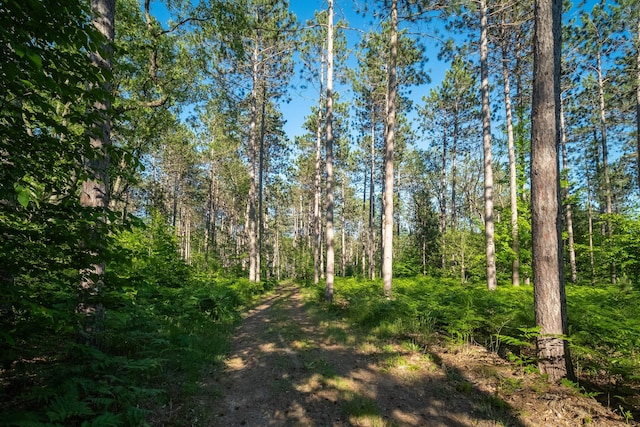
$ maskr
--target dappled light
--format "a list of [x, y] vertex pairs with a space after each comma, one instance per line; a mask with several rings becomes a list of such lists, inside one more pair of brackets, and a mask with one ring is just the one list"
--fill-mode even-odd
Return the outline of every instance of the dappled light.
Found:
[[0, 427], [410, 426], [640, 426], [640, 0], [459, 0], [0, 0]]
[[[460, 426], [504, 424], [518, 426], [527, 425], [510, 405], [484, 384], [472, 382], [460, 368], [450, 365], [428, 348], [406, 350], [396, 341], [379, 340], [357, 328], [349, 328], [345, 321], [333, 319], [333, 332], [319, 325], [323, 314], [310, 315], [307, 311], [298, 290], [290, 285], [280, 289], [277, 298], [270, 298], [267, 305], [261, 304], [249, 312], [235, 335], [233, 348], [219, 379], [208, 385], [218, 390], [222, 397], [207, 403], [215, 407], [213, 423], [217, 425], [270, 425], [293, 424], [314, 426], [335, 425], [353, 425]], [[336, 340], [336, 327], [348, 335]], [[479, 354], [469, 354], [467, 358], [477, 358]]]

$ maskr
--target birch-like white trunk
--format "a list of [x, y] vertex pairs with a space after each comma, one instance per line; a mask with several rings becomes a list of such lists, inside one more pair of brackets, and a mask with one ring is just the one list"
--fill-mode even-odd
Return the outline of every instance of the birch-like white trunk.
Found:
[[508, 43], [505, 25], [502, 26], [502, 63], [503, 85], [508, 148], [509, 166], [510, 198], [512, 249], [514, 253], [514, 258], [512, 264], [512, 286], [520, 286], [520, 266], [519, 243], [518, 215], [517, 198], [517, 181], [516, 158], [513, 127], [513, 119], [510, 90], [510, 78], [508, 65], [507, 44]]
[[491, 133], [491, 115], [489, 93], [488, 45], [488, 40], [487, 29], [488, 25], [487, 8], [486, 0], [480, 0], [480, 21], [481, 31], [480, 50], [481, 72], [481, 92], [483, 132], [484, 172], [484, 207], [485, 241], [487, 284], [488, 290], [495, 290], [497, 286], [495, 258], [495, 242], [494, 219], [493, 194], [492, 148]]
[[333, 48], [333, 33], [334, 5], [333, 0], [328, 0], [327, 33], [327, 65], [326, 116], [326, 216], [326, 245], [327, 249], [326, 270], [325, 300], [330, 303], [333, 301], [335, 265], [334, 240], [334, 197], [333, 190], [334, 182], [333, 159], [333, 70], [334, 65]]
[[383, 255], [382, 272], [384, 295], [391, 297], [392, 285], [393, 247], [393, 214], [394, 158], [395, 125], [396, 115], [397, 74], [398, 26], [397, 0], [392, 0], [391, 7], [391, 30], [390, 37], [388, 69], [387, 105], [384, 161], [385, 165], [384, 207], [383, 230]]

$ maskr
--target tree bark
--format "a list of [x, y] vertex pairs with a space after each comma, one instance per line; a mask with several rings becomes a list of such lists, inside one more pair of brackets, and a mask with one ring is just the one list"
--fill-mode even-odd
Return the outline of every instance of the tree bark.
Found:
[[340, 266], [341, 270], [340, 272], [342, 277], [346, 277], [346, 229], [345, 225], [346, 221], [345, 206], [346, 208], [345, 183], [346, 177], [342, 174], [341, 189], [342, 202], [341, 217], [341, 253]]
[[514, 254], [514, 258], [512, 264], [512, 286], [520, 286], [520, 266], [519, 243], [518, 213], [517, 200], [517, 181], [516, 158], [513, 127], [513, 120], [510, 89], [510, 84], [507, 49], [507, 37], [506, 24], [503, 23], [501, 36], [502, 50], [502, 68], [504, 93], [505, 113], [507, 132], [508, 153], [509, 161], [510, 202], [511, 214], [511, 226], [512, 248]]
[[375, 162], [375, 139], [376, 135], [375, 128], [375, 109], [374, 102], [372, 99], [371, 110], [371, 133], [370, 156], [370, 169], [369, 200], [369, 213], [368, 242], [369, 278], [374, 281], [375, 277], [375, 235], [375, 228], [374, 224], [375, 210], [375, 182], [374, 178]]
[[328, 0], [327, 33], [327, 83], [326, 100], [327, 104], [326, 109], [326, 195], [327, 202], [326, 207], [326, 245], [327, 249], [325, 299], [328, 303], [333, 303], [335, 258], [334, 249], [334, 198], [333, 189], [334, 183], [333, 160], [333, 73], [334, 62], [333, 53], [333, 31], [334, 7], [333, 0]]
[[542, 374], [546, 374], [552, 382], [571, 375], [567, 344], [563, 337], [566, 333], [566, 305], [562, 268], [562, 219], [559, 199], [560, 195], [558, 154], [560, 105], [560, 72], [561, 0], [535, 0], [534, 64], [533, 94], [532, 103], [531, 158], [531, 204], [535, 318], [540, 331], [537, 343], [538, 366]]
[[[80, 202], [81, 206], [106, 211], [109, 207], [109, 161], [108, 148], [111, 143], [111, 121], [108, 110], [112, 107], [108, 98], [97, 102], [94, 106], [101, 114], [101, 120], [94, 129], [88, 130], [91, 148], [97, 155], [85, 158], [85, 167], [94, 177], [84, 181], [81, 187]], [[80, 271], [81, 278], [80, 285], [80, 302], [77, 309], [84, 316], [83, 323], [83, 341], [89, 345], [99, 346], [102, 339], [101, 335], [104, 328], [104, 308], [101, 303], [90, 301], [100, 294], [103, 285], [106, 266], [99, 253], [91, 253], [98, 261], [87, 268]], [[91, 4], [92, 16], [92, 25], [104, 36], [106, 44], [100, 52], [93, 52], [91, 56], [93, 65], [109, 72], [112, 67], [112, 47], [115, 37], [115, 18], [116, 4], [115, 0], [92, 0]], [[111, 92], [111, 84], [107, 79], [104, 84], [106, 91]], [[102, 236], [96, 235], [92, 239], [98, 239]]]
[[593, 231], [593, 222], [592, 199], [592, 192], [590, 176], [586, 159], [588, 158], [585, 154], [585, 169], [587, 189], [587, 201], [588, 229], [589, 251], [590, 264], [591, 280], [591, 285], [595, 285], [596, 276], [595, 275], [595, 261], [594, 254]]
[[[596, 69], [598, 88], [599, 109], [600, 117], [601, 146], [602, 152], [602, 168], [604, 176], [605, 194], [607, 219], [606, 222], [606, 236], [611, 239], [613, 232], [611, 219], [612, 209], [612, 192], [608, 156], [607, 128], [605, 99], [604, 86], [604, 82], [602, 70], [602, 55], [599, 48], [596, 57]], [[616, 267], [614, 262], [610, 263], [610, 281], [615, 284], [616, 280]]]
[[572, 210], [572, 206], [569, 202], [569, 196], [568, 171], [569, 173], [568, 162], [565, 121], [563, 104], [561, 97], [560, 102], [560, 127], [561, 141], [562, 155], [563, 173], [565, 182], [562, 196], [565, 206], [564, 205], [567, 225], [568, 241], [569, 260], [571, 272], [571, 277], [572, 283], [577, 283], [577, 272], [574, 237]]
[[638, 180], [638, 184], [640, 187], [640, 16], [638, 16], [637, 30], [636, 47], [636, 114], [637, 138], [637, 154]]
[[440, 185], [440, 193], [439, 197], [440, 213], [439, 223], [441, 239], [441, 267], [444, 272], [446, 270], [447, 262], [447, 242], [446, 237], [447, 225], [446, 210], [447, 188], [447, 148], [448, 144], [447, 139], [447, 125], [448, 127], [446, 109], [443, 111], [444, 119], [441, 162]]
[[481, 69], [481, 87], [483, 134], [484, 168], [484, 208], [486, 265], [487, 277], [487, 288], [490, 290], [495, 290], [497, 286], [495, 258], [495, 242], [494, 219], [493, 196], [493, 183], [491, 133], [491, 116], [489, 94], [488, 46], [487, 26], [488, 25], [486, 0], [480, 0], [480, 13], [481, 39], [480, 43]]
[[457, 205], [456, 201], [457, 179], [457, 151], [459, 127], [459, 117], [460, 111], [458, 111], [458, 101], [456, 100], [456, 105], [455, 107], [452, 140], [451, 157], [452, 161], [451, 168], [451, 226], [452, 230], [457, 230]]
[[320, 275], [321, 230], [320, 204], [321, 194], [321, 189], [320, 185], [321, 175], [321, 155], [322, 133], [322, 113], [323, 97], [324, 75], [324, 54], [322, 55], [320, 66], [321, 70], [319, 95], [316, 134], [315, 166], [314, 185], [314, 272], [314, 284], [318, 284]]
[[258, 216], [257, 239], [256, 264], [255, 282], [261, 282], [261, 264], [263, 245], [264, 223], [263, 203], [264, 187], [264, 162], [266, 114], [265, 115], [266, 105], [266, 84], [265, 77], [262, 76], [261, 117], [258, 168]]
[[384, 200], [383, 247], [383, 259], [382, 272], [384, 295], [391, 297], [392, 285], [393, 247], [393, 204], [394, 166], [393, 161], [394, 151], [397, 86], [396, 88], [397, 72], [396, 65], [397, 61], [398, 39], [398, 21], [397, 0], [391, 0], [391, 30], [390, 37], [388, 69], [387, 105], [385, 143], [385, 177]]
[[258, 75], [258, 60], [259, 50], [257, 42], [255, 42], [252, 54], [253, 65], [252, 76], [253, 81], [250, 99], [250, 121], [249, 144], [249, 183], [248, 206], [248, 227], [247, 227], [249, 247], [249, 280], [255, 283], [257, 275], [257, 242], [256, 209], [256, 171], [257, 137], [256, 133], [257, 121], [257, 88], [259, 76]]

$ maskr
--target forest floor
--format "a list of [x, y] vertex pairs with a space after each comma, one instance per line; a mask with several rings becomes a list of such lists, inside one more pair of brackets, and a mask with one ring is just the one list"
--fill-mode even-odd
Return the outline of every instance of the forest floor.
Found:
[[204, 377], [190, 410], [193, 425], [204, 426], [552, 426], [628, 426], [620, 415], [570, 387], [549, 385], [537, 374], [529, 373], [479, 346], [456, 346], [444, 343], [420, 344], [410, 341], [404, 343], [379, 339], [330, 316], [315, 304], [306, 304], [295, 286], [284, 286], [246, 313], [234, 336], [232, 349], [223, 366]]

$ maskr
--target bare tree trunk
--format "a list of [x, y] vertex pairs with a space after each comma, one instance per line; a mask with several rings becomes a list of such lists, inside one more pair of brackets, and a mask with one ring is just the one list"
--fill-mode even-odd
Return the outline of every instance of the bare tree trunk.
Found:
[[590, 179], [590, 175], [588, 170], [588, 166], [586, 160], [587, 157], [585, 155], [585, 168], [587, 184], [587, 203], [588, 227], [589, 249], [590, 266], [591, 276], [591, 285], [595, 285], [596, 276], [595, 275], [594, 243], [593, 242], [593, 223], [592, 200], [592, 191]]
[[184, 260], [187, 265], [191, 265], [191, 218], [190, 211], [187, 209], [185, 213], [184, 220], [184, 232], [183, 230], [184, 235], [183, 240], [184, 238]]
[[371, 280], [375, 279], [375, 237], [374, 216], [375, 218], [375, 183], [374, 179], [375, 161], [375, 114], [373, 101], [372, 100], [371, 113], [371, 134], [370, 157], [370, 174], [369, 197], [369, 216], [368, 239], [368, 244], [369, 276]]
[[561, 137], [562, 159], [564, 178], [566, 182], [562, 196], [565, 203], [565, 212], [567, 225], [569, 257], [571, 272], [571, 277], [572, 283], [577, 283], [577, 272], [574, 237], [572, 214], [572, 207], [568, 200], [569, 196], [568, 179], [568, 162], [566, 138], [566, 133], [564, 111], [562, 100], [562, 97], [560, 100], [560, 129]]
[[249, 183], [248, 206], [248, 225], [247, 229], [248, 233], [249, 249], [249, 279], [252, 283], [257, 281], [257, 258], [258, 254], [257, 241], [256, 208], [256, 155], [258, 150], [256, 141], [257, 103], [258, 65], [258, 46], [256, 41], [253, 50], [253, 82], [250, 100], [250, 122], [249, 145]]
[[397, 71], [396, 67], [398, 43], [398, 21], [397, 0], [392, 0], [391, 5], [391, 19], [390, 50], [388, 67], [387, 108], [387, 116], [385, 139], [385, 177], [384, 200], [383, 247], [383, 258], [382, 273], [384, 294], [388, 297], [391, 297], [392, 285], [393, 247], [393, 212], [394, 208], [393, 204], [394, 166], [393, 162], [394, 150], [397, 90], [396, 75]]
[[334, 183], [333, 160], [333, 70], [334, 63], [333, 52], [333, 23], [334, 7], [333, 0], [328, 0], [327, 33], [327, 87], [326, 128], [326, 184], [327, 192], [326, 197], [327, 201], [326, 212], [326, 241], [327, 252], [326, 275], [325, 300], [329, 303], [333, 302], [334, 282], [334, 226], [333, 222], [334, 210], [334, 198], [333, 189]]
[[514, 258], [512, 264], [512, 286], [520, 286], [520, 266], [519, 243], [518, 215], [517, 198], [517, 181], [516, 158], [513, 128], [513, 121], [510, 90], [510, 84], [508, 63], [506, 25], [502, 25], [502, 67], [507, 133], [509, 163], [510, 189], [511, 227], [512, 245], [512, 249], [514, 253]]
[[446, 242], [447, 220], [446, 215], [447, 171], [447, 132], [446, 130], [448, 125], [446, 117], [446, 111], [443, 111], [445, 125], [443, 131], [442, 153], [441, 160], [440, 192], [439, 200], [440, 208], [440, 215], [439, 222], [441, 238], [441, 268], [446, 271], [447, 261], [447, 246]]
[[537, 342], [538, 365], [542, 374], [547, 374], [552, 382], [571, 375], [567, 344], [562, 337], [566, 332], [566, 312], [562, 266], [562, 218], [560, 204], [558, 152], [560, 107], [560, 70], [561, 0], [535, 0], [534, 68], [531, 143], [531, 199], [533, 256], [534, 296], [536, 324], [541, 328]]
[[640, 187], [640, 17], [639, 15], [637, 26], [636, 53], [636, 73], [637, 71], [636, 80], [636, 115], [637, 137], [637, 151], [638, 183]]
[[495, 243], [493, 197], [493, 182], [492, 159], [491, 134], [491, 115], [489, 95], [488, 45], [487, 27], [488, 25], [486, 0], [480, 0], [480, 10], [481, 40], [480, 44], [481, 64], [481, 86], [482, 108], [483, 134], [484, 164], [484, 205], [485, 238], [487, 282], [487, 288], [490, 290], [495, 290], [497, 286], [496, 276], [495, 253]]
[[316, 137], [315, 165], [314, 186], [314, 284], [319, 284], [320, 268], [321, 236], [321, 222], [320, 209], [321, 189], [320, 185], [321, 173], [321, 155], [322, 133], [322, 113], [323, 97], [324, 75], [324, 54], [322, 54], [321, 62], [320, 66], [321, 70], [317, 120]]
[[261, 113], [260, 138], [258, 169], [258, 218], [256, 262], [255, 282], [261, 282], [261, 262], [263, 246], [264, 220], [263, 206], [264, 180], [264, 156], [265, 124], [266, 116], [265, 112], [266, 106], [266, 81], [262, 80]]
[[342, 212], [341, 225], [341, 276], [344, 277], [346, 276], [346, 240], [345, 219], [346, 221], [345, 212], [346, 199], [345, 194], [345, 177], [342, 175], [341, 190], [342, 201], [342, 205], [341, 214]]
[[451, 227], [454, 231], [457, 227], [457, 211], [456, 198], [457, 176], [457, 146], [459, 127], [459, 122], [458, 111], [456, 111], [454, 118], [454, 126], [452, 138], [452, 145], [451, 156], [452, 160], [451, 171]]
[[366, 165], [363, 171], [363, 184], [361, 220], [358, 229], [358, 236], [360, 236], [360, 246], [361, 252], [356, 255], [356, 257], [360, 257], [360, 263], [359, 267], [363, 278], [367, 277], [366, 257], [366, 253], [368, 241], [368, 231], [366, 228], [367, 215], [366, 210], [367, 206], [366, 202], [367, 188], [368, 182], [367, 184], [368, 174]]
[[[103, 211], [109, 210], [109, 160], [108, 149], [111, 143], [111, 121], [107, 111], [112, 107], [108, 98], [97, 102], [94, 106], [101, 114], [101, 122], [96, 130], [88, 130], [91, 148], [97, 155], [85, 157], [85, 167], [93, 176], [82, 183], [80, 198], [81, 206]], [[100, 346], [104, 327], [104, 307], [100, 302], [90, 302], [100, 293], [103, 286], [106, 266], [101, 254], [95, 252], [91, 254], [97, 261], [87, 268], [80, 271], [80, 302], [76, 310], [84, 316], [82, 328], [82, 341], [89, 345]], [[115, 33], [115, 16], [116, 4], [115, 0], [91, 0], [92, 24], [105, 38], [107, 44], [101, 48], [101, 52], [93, 52], [91, 56], [93, 65], [109, 72], [112, 67], [111, 56]], [[107, 80], [104, 84], [104, 88], [110, 92], [112, 84]], [[95, 234], [94, 239], [102, 237]]]
[[[600, 121], [601, 142], [602, 150], [602, 165], [605, 183], [606, 211], [607, 215], [606, 228], [606, 235], [610, 240], [613, 233], [611, 220], [612, 208], [612, 193], [608, 157], [607, 134], [606, 108], [605, 104], [604, 83], [602, 72], [601, 53], [599, 49], [596, 56], [597, 63], [596, 69], [597, 73]], [[610, 266], [610, 279], [611, 283], [616, 283], [616, 267], [613, 261]]]
[[213, 209], [213, 184], [215, 177], [214, 173], [213, 160], [213, 149], [210, 150], [209, 171], [207, 195], [207, 203], [204, 234], [204, 239], [203, 246], [205, 266], [207, 265], [209, 258], [209, 252], [210, 236], [212, 227]]
[[323, 236], [321, 233], [320, 238], [320, 249], [321, 247], [320, 254], [320, 277], [323, 281], [325, 278], [325, 252], [322, 248], [322, 240]]
[[178, 213], [178, 191], [179, 175], [178, 171], [175, 171], [173, 188], [172, 211], [172, 226], [176, 228]]
[[279, 240], [280, 236], [279, 235], [280, 232], [278, 224], [279, 213], [276, 207], [274, 226], [274, 248], [273, 263], [273, 267], [275, 271], [276, 280], [281, 281], [281, 267], [280, 262], [281, 258]]

